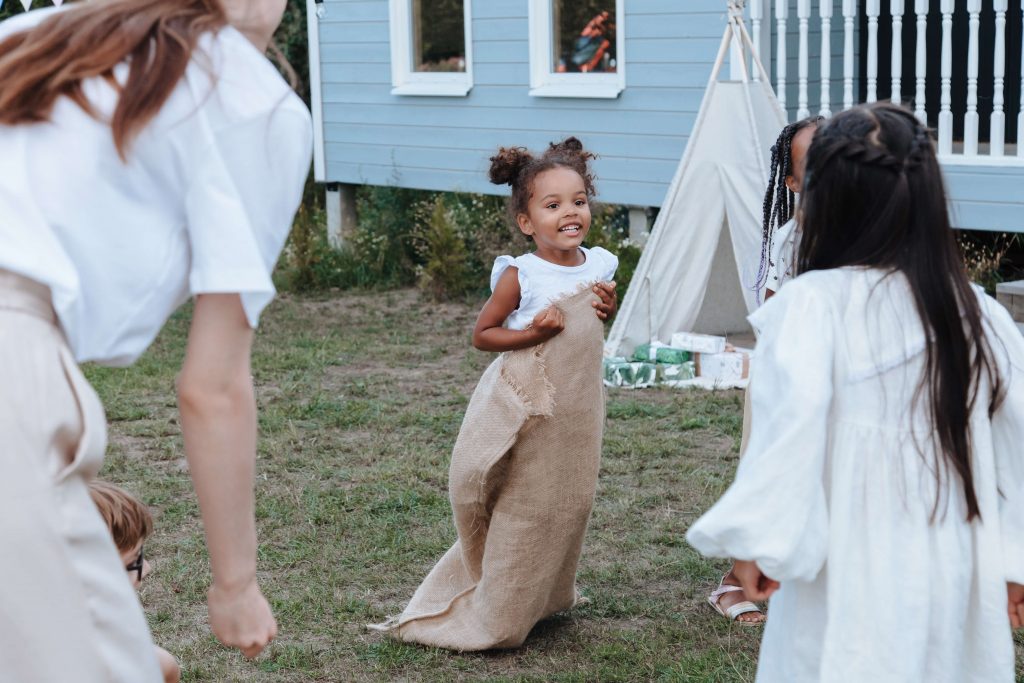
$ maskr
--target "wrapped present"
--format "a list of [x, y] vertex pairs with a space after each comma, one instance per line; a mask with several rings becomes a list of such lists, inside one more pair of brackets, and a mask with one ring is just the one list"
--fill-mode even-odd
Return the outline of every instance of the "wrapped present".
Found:
[[634, 361], [673, 364], [680, 364], [691, 360], [691, 353], [686, 350], [661, 343], [655, 340], [648, 344], [642, 344], [637, 346], [632, 357]]
[[735, 348], [731, 350], [718, 353], [697, 353], [695, 360], [696, 372], [698, 377], [724, 382], [732, 382], [749, 378], [750, 350], [746, 349]]
[[696, 375], [696, 369], [694, 361], [687, 361], [676, 364], [669, 364], [659, 363], [657, 366], [657, 379], [659, 383], [670, 382], [693, 379]]
[[630, 361], [620, 357], [604, 358], [604, 383], [608, 386], [612, 386], [632, 388], [640, 388], [652, 386], [656, 383], [656, 367], [655, 363]]
[[726, 351], [726, 337], [693, 333], [691, 332], [677, 332], [672, 335], [670, 346], [674, 348], [682, 349], [695, 353], [700, 353], [717, 354]]

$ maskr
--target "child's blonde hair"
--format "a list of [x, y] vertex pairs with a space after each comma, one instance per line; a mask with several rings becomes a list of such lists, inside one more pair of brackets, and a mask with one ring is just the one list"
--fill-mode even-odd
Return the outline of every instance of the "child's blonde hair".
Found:
[[147, 507], [133, 495], [118, 486], [103, 481], [95, 480], [89, 483], [90, 495], [111, 532], [118, 550], [124, 552], [132, 549], [151, 534], [153, 529], [153, 522], [151, 514]]

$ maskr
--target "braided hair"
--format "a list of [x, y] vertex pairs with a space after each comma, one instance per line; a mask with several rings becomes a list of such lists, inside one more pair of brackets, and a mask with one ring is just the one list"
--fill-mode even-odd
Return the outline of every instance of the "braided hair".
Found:
[[[971, 419], [978, 398], [986, 401], [990, 418], [1005, 397], [981, 311], [981, 305], [970, 284], [950, 223], [943, 179], [930, 133], [911, 111], [885, 102], [855, 107], [838, 114], [818, 130], [808, 154], [801, 205], [802, 236], [797, 261], [799, 272], [857, 266], [877, 269], [889, 275], [905, 278], [926, 337], [924, 366], [911, 407], [922, 404], [930, 421], [934, 462], [927, 463], [935, 478], [937, 495], [931, 515], [935, 519], [947, 478], [959, 479], [966, 504], [967, 521], [982, 517], [972, 474]], [[987, 379], [988, 396], [979, 396], [982, 380]]]
[[763, 203], [762, 241], [760, 261], [756, 281], [752, 289], [758, 291], [766, 285], [770, 269], [774, 265], [770, 260], [774, 234], [777, 229], [789, 221], [794, 216], [795, 202], [795, 193], [787, 187], [786, 179], [794, 174], [792, 155], [792, 140], [803, 129], [817, 125], [825, 119], [821, 115], [803, 119], [787, 125], [783, 128], [771, 150], [770, 172], [768, 184]]

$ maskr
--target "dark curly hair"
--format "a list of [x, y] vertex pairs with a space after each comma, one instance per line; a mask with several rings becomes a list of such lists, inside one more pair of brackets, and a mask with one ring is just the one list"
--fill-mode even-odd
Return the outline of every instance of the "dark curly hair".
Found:
[[524, 147], [501, 147], [495, 156], [490, 157], [489, 179], [494, 184], [511, 186], [512, 191], [508, 206], [509, 219], [515, 224], [518, 215], [527, 213], [533, 182], [536, 176], [542, 172], [557, 167], [568, 168], [578, 173], [583, 180], [587, 197], [592, 199], [596, 194], [593, 175], [590, 169], [590, 161], [596, 158], [594, 154], [585, 150], [582, 143], [575, 137], [569, 137], [559, 143], [550, 143], [548, 148], [541, 156], [535, 156]]

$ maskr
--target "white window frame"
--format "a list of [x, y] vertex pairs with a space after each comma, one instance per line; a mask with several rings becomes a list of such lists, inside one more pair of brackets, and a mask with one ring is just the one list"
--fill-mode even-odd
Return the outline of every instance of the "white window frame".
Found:
[[616, 73], [555, 73], [553, 69], [553, 0], [529, 0], [530, 95], [536, 97], [617, 98], [626, 87], [625, 74], [625, 0], [615, 0], [616, 18]]
[[418, 72], [413, 70], [412, 61], [412, 45], [413, 47], [411, 0], [389, 0], [392, 85], [391, 93], [395, 95], [428, 96], [466, 96], [473, 86], [472, 31], [471, 10], [472, 0], [464, 0], [464, 19], [466, 72]]

